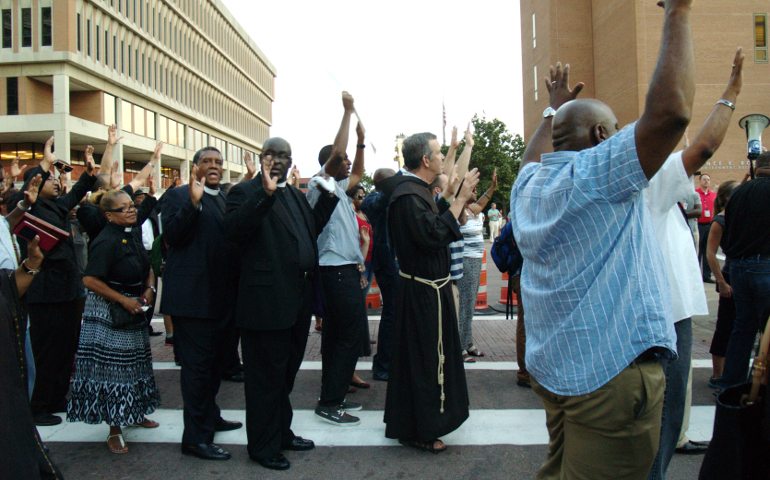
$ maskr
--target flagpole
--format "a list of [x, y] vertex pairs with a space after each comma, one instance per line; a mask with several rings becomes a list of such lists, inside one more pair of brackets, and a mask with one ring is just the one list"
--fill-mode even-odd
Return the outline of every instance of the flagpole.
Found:
[[445, 105], [442, 97], [443, 122], [443, 128], [442, 126], [443, 134], [443, 141], [442, 145], [446, 145], [446, 114]]

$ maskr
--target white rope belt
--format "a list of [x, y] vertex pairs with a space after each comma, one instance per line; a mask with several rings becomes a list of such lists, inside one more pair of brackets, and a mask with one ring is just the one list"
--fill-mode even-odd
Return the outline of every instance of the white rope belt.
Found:
[[429, 280], [406, 274], [399, 270], [400, 276], [406, 278], [428, 285], [436, 291], [438, 303], [438, 343], [437, 347], [438, 357], [438, 383], [441, 389], [440, 399], [441, 401], [440, 413], [444, 413], [444, 402], [445, 398], [444, 389], [444, 366], [445, 360], [443, 344], [442, 309], [442, 304], [440, 294], [440, 289], [446, 285], [451, 280], [451, 275], [443, 279], [433, 280]]

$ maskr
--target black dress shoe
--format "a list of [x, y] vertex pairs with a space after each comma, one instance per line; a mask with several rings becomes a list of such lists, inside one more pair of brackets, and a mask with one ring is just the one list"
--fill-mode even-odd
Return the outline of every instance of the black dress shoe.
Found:
[[162, 335], [164, 333], [160, 331], [150, 331], [149, 334], [149, 336], [153, 337]]
[[216, 432], [220, 432], [236, 430], [242, 427], [244, 425], [240, 422], [234, 421], [229, 421], [225, 420], [220, 417], [220, 418], [215, 429]]
[[244, 374], [245, 373], [241, 372], [237, 374], [232, 376], [223, 376], [222, 379], [226, 381], [241, 383], [243, 383], [245, 379]]
[[681, 447], [675, 449], [675, 452], [681, 454], [691, 454], [689, 455], [698, 454], [705, 454], [708, 448], [708, 442], [701, 442], [689, 441]]
[[269, 457], [263, 458], [255, 457], [251, 457], [252, 459], [264, 467], [269, 469], [278, 470], [285, 470], [289, 469], [290, 465], [289, 461], [285, 457], [282, 453], [277, 453]]
[[34, 417], [34, 422], [36, 426], [54, 426], [62, 423], [62, 418], [58, 416], [48, 413], [44, 413]]
[[374, 380], [381, 381], [388, 381], [389, 376], [388, 373], [383, 373], [373, 372], [372, 377]]
[[181, 445], [181, 452], [186, 455], [190, 455], [207, 460], [229, 460], [231, 457], [230, 453], [213, 443], [201, 444], [196, 445], [184, 444]]
[[302, 437], [296, 436], [292, 441], [287, 444], [282, 445], [282, 450], [301, 451], [305, 451], [313, 449], [315, 446], [313, 440], [303, 439]]

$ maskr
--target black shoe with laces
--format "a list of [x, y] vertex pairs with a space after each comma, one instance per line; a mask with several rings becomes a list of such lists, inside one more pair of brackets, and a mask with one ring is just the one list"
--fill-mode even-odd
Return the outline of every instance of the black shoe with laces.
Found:
[[356, 426], [360, 424], [360, 418], [348, 414], [339, 406], [326, 407], [318, 405], [315, 410], [315, 415], [321, 420], [334, 425], [342, 427]]

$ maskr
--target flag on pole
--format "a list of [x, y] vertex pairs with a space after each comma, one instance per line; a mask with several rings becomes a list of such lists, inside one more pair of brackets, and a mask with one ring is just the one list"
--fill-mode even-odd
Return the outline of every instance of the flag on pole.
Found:
[[446, 114], [445, 105], [443, 99], [442, 100], [443, 120], [443, 129], [442, 127], [443, 135], [443, 145], [446, 145], [446, 131], [445, 133], [446, 127]]

